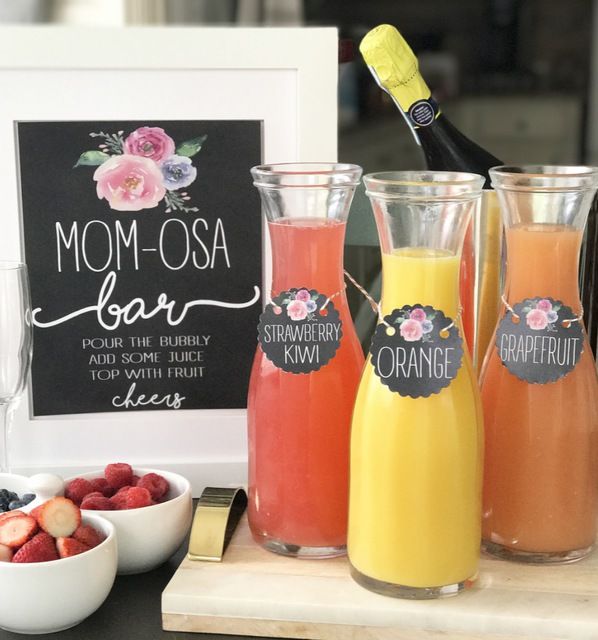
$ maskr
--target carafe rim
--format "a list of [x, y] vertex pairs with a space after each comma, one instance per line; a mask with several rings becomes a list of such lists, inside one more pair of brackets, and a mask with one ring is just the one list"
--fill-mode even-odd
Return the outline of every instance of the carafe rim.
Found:
[[372, 197], [393, 200], [438, 201], [446, 202], [453, 201], [462, 201], [479, 198], [486, 178], [478, 174], [465, 172], [420, 170], [422, 171], [387, 171], [368, 174], [364, 176], [364, 181], [367, 195]]
[[507, 191], [538, 192], [573, 192], [594, 190], [598, 185], [598, 167], [582, 165], [501, 165], [489, 169], [493, 188]]
[[287, 162], [259, 165], [251, 167], [251, 173], [256, 187], [271, 189], [288, 188], [315, 188], [319, 187], [330, 188], [341, 188], [354, 187], [359, 184], [362, 173], [362, 168], [356, 164], [328, 162]]

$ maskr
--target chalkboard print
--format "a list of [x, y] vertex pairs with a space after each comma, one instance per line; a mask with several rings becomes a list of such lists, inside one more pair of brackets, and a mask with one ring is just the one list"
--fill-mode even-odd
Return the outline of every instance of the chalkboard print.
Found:
[[583, 351], [583, 336], [582, 329], [574, 311], [560, 301], [549, 298], [535, 297], [512, 305], [513, 312], [509, 309], [497, 327], [496, 346], [500, 359], [510, 372], [522, 380], [530, 383], [543, 384], [553, 382], [565, 376], [575, 368]]
[[19, 122], [16, 126], [20, 171], [23, 239], [31, 283], [35, 349], [32, 370], [33, 412], [35, 416], [118, 411], [245, 408], [250, 369], [255, 349], [255, 329], [260, 313], [262, 244], [261, 209], [248, 169], [261, 162], [261, 121], [143, 121], [61, 122]]
[[400, 395], [414, 398], [425, 397], [438, 393], [455, 378], [462, 363], [463, 353], [463, 342], [458, 330], [451, 318], [447, 317], [443, 312], [432, 307], [416, 304], [403, 306], [384, 318], [385, 322], [378, 325], [373, 336], [370, 352], [372, 365], [381, 382]]
[[258, 340], [267, 358], [279, 368], [287, 372], [297, 374], [306, 374], [318, 370], [332, 359], [339, 347], [342, 334], [342, 323], [333, 303], [327, 296], [306, 288], [293, 288], [273, 298], [272, 303], [267, 304], [260, 318], [258, 330]]

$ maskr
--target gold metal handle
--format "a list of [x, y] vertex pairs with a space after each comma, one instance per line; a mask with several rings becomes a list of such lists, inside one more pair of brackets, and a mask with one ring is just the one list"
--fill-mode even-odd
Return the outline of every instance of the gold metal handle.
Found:
[[221, 562], [227, 546], [247, 505], [247, 494], [243, 488], [226, 488], [206, 487], [199, 499], [195, 513], [191, 530], [188, 554], [190, 560]]

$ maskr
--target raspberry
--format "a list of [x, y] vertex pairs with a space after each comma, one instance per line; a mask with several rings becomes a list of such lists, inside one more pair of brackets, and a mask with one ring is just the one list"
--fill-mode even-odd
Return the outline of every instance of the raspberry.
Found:
[[137, 486], [145, 488], [150, 492], [152, 499], [158, 502], [166, 496], [170, 488], [168, 481], [163, 477], [154, 473], [148, 473], [141, 478]]
[[103, 535], [99, 533], [96, 529], [88, 525], [80, 525], [75, 531], [72, 536], [72, 537], [90, 548], [93, 548], [99, 545], [104, 539]]
[[109, 485], [115, 489], [118, 489], [127, 485], [131, 485], [132, 481], [133, 473], [131, 466], [125, 463], [114, 463], [106, 466], [105, 471], [105, 477]]
[[132, 487], [125, 493], [127, 509], [132, 509], [150, 506], [152, 503], [152, 498], [150, 492], [146, 488], [140, 487]]
[[131, 486], [137, 486], [140, 479], [141, 478], [137, 475], [133, 475], [131, 483]]
[[151, 495], [147, 489], [140, 487], [130, 487], [129, 489], [116, 495], [111, 499], [115, 504], [117, 509], [123, 510], [128, 509], [134, 509], [149, 506], [152, 504]]
[[115, 508], [113, 504], [110, 499], [103, 496], [93, 496], [84, 498], [81, 504], [81, 509], [98, 510], [114, 510]]
[[127, 509], [126, 502], [126, 491], [128, 491], [129, 487], [127, 487], [120, 490], [115, 494], [109, 500], [112, 506], [112, 509], [117, 510]]
[[93, 492], [101, 492], [103, 496], [109, 498], [114, 494], [114, 489], [111, 487], [106, 479], [102, 477], [90, 480]]
[[94, 489], [90, 481], [86, 479], [78, 477], [69, 482], [65, 490], [65, 497], [70, 499], [77, 505], [79, 505], [85, 496], [95, 490]]

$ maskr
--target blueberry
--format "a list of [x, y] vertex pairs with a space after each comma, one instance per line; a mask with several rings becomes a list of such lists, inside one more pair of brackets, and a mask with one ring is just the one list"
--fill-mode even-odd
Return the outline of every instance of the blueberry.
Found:
[[26, 504], [28, 504], [34, 500], [36, 496], [36, 494], [28, 493], [22, 495], [21, 501], [22, 501]]
[[0, 498], [0, 509], [2, 509], [4, 511], [8, 510], [8, 505], [9, 501], [5, 499]]
[[10, 510], [14, 510], [19, 509], [25, 506], [27, 504], [21, 500], [14, 500], [9, 503], [8, 508]]
[[9, 491], [6, 489], [0, 489], [0, 499], [7, 499], [9, 496]]
[[20, 499], [17, 493], [10, 491], [8, 493], [8, 498], [9, 502], [11, 501], [18, 500]]

